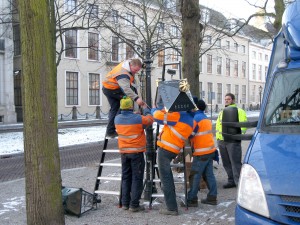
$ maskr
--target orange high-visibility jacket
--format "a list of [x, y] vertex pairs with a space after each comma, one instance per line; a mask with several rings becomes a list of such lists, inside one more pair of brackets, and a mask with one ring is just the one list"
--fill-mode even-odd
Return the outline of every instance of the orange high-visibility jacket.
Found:
[[150, 126], [153, 122], [153, 118], [149, 110], [144, 109], [145, 116], [139, 114], [135, 114], [132, 110], [122, 110], [120, 115], [119, 113], [115, 118], [115, 124], [116, 130], [118, 134], [118, 144], [120, 153], [132, 153], [145, 152], [146, 148], [146, 138], [144, 130], [147, 126]]
[[204, 113], [205, 112], [198, 110], [195, 114], [194, 119], [197, 125], [196, 126], [193, 132], [193, 137], [191, 138], [191, 142], [194, 152], [193, 151], [193, 156], [198, 156], [203, 155], [210, 154], [216, 151], [216, 147], [215, 147], [213, 134], [212, 129], [212, 124], [211, 122]]
[[102, 83], [104, 87], [108, 89], [113, 90], [120, 88], [120, 87], [117, 81], [116, 77], [120, 75], [125, 74], [129, 76], [130, 80], [130, 84], [132, 84], [134, 81], [134, 77], [129, 71], [124, 68], [123, 67], [124, 62], [122, 62], [119, 64], [108, 73], [105, 78], [103, 82]]
[[180, 151], [184, 146], [185, 142], [191, 134], [196, 124], [193, 120], [193, 115], [189, 113], [185, 112], [173, 112], [169, 113], [163, 110], [153, 109], [151, 111], [155, 121], [159, 123], [164, 125], [161, 132], [159, 136], [159, 140], [157, 141], [157, 145], [162, 148], [178, 155]]

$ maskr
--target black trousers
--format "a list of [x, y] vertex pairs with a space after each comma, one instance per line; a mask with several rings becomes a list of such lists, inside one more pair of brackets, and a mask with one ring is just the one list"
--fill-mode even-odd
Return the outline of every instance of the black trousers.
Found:
[[114, 121], [115, 117], [119, 112], [120, 104], [120, 100], [123, 98], [124, 94], [122, 90], [121, 89], [111, 90], [103, 87], [102, 89], [103, 93], [107, 98], [108, 101], [110, 105], [110, 109], [108, 117], [108, 121], [107, 130], [106, 129], [107, 134], [111, 134], [115, 132], [115, 126]]

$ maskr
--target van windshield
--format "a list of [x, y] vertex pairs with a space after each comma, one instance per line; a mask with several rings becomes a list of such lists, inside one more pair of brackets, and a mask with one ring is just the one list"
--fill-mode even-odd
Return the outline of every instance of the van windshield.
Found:
[[[291, 129], [291, 125], [293, 128], [296, 124], [297, 132], [299, 132], [300, 118], [300, 70], [289, 70], [287, 71], [280, 71], [275, 75], [269, 96], [264, 116], [263, 125], [264, 123], [265, 127], [275, 131], [281, 131], [294, 133]], [[285, 130], [281, 130], [281, 128]]]

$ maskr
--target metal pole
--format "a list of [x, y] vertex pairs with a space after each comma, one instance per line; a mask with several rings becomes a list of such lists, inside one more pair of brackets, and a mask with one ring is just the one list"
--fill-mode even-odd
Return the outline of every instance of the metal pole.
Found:
[[262, 92], [261, 89], [259, 93], [260, 95], [260, 103], [259, 110], [261, 107], [261, 96]]
[[[146, 129], [146, 180], [146, 184], [144, 192], [144, 199], [146, 200], [150, 200], [153, 186], [153, 182], [151, 182], [151, 176], [153, 175], [154, 169], [154, 155], [155, 157], [153, 138], [153, 128], [154, 127], [150, 126]], [[146, 65], [146, 103], [150, 106], [152, 106], [151, 89], [151, 65], [153, 61], [152, 62], [150, 55], [151, 53], [151, 49], [148, 45], [146, 48], [146, 59], [144, 62]]]
[[262, 102], [261, 98], [262, 90], [262, 86], [261, 85], [258, 87], [259, 91], [259, 99], [260, 97], [259, 102], [260, 100], [259, 110], [261, 107], [261, 100]]
[[210, 92], [210, 98], [211, 102], [210, 100], [211, 106], [211, 122], [212, 120], [212, 92]]

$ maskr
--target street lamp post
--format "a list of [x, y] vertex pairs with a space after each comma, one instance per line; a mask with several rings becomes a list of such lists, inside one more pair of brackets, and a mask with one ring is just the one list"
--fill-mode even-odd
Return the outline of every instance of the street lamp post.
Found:
[[[153, 128], [154, 127], [150, 126], [146, 128], [146, 185], [144, 191], [144, 199], [146, 200], [150, 200], [153, 187], [154, 183], [149, 181], [151, 181], [150, 176], [153, 176], [154, 170], [154, 166], [155, 156], [153, 138]], [[151, 89], [151, 65], [153, 61], [151, 59], [151, 47], [147, 45], [146, 49], [144, 62], [146, 66], [146, 101], [147, 105], [151, 107], [152, 106]]]
[[259, 89], [259, 95], [260, 101], [259, 110], [261, 107], [261, 100], [262, 90], [262, 86], [260, 84]]

